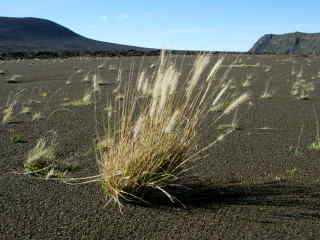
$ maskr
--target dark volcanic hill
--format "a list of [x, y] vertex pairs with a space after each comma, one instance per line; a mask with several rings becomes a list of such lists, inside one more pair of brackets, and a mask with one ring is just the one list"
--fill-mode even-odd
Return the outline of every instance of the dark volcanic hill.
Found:
[[151, 49], [117, 44], [98, 41], [86, 38], [58, 24], [48, 20], [33, 18], [22, 18], [0, 17], [0, 53], [25, 52], [96, 52], [100, 51], [107, 52], [124, 52], [132, 50], [145, 52], [153, 50]]
[[306, 55], [313, 54], [320, 54], [320, 33], [311, 33], [313, 34], [306, 33], [297, 32], [293, 33], [284, 34], [280, 35], [270, 34], [265, 35], [257, 41], [253, 47], [250, 51], [251, 53], [260, 54], [270, 53], [271, 54], [308, 54]]

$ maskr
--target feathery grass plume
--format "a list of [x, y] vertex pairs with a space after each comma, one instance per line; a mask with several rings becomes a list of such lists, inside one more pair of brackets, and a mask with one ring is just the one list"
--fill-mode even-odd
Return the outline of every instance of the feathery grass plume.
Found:
[[56, 158], [57, 140], [57, 133], [54, 131], [50, 131], [48, 135], [39, 139], [34, 147], [28, 152], [27, 157], [24, 163], [24, 170], [25, 174], [43, 177], [44, 175], [45, 179], [54, 177], [55, 178], [59, 178], [64, 177], [67, 173], [78, 169], [78, 166], [70, 163], [67, 161], [62, 161]]
[[266, 72], [270, 72], [272, 68], [272, 66], [270, 65], [268, 66], [266, 66], [264, 70]]
[[145, 78], [145, 71], [143, 71], [139, 74], [137, 82], [137, 90], [138, 92], [143, 90], [142, 89], [142, 88], [144, 84]]
[[271, 90], [270, 87], [270, 81], [267, 81], [266, 86], [265, 84], [265, 89], [263, 93], [260, 97], [260, 98], [265, 99], [271, 99], [273, 97], [274, 93], [275, 92]]
[[251, 86], [251, 83], [249, 79], [247, 79], [242, 83], [242, 87], [247, 88]]
[[137, 121], [133, 128], [133, 139], [137, 139], [138, 136], [140, 132], [144, 122], [145, 118], [142, 114]]
[[41, 113], [42, 112], [35, 112], [32, 116], [32, 121], [37, 121], [43, 119], [43, 117]]
[[174, 132], [175, 128], [177, 124], [178, 119], [179, 121], [180, 111], [178, 110], [176, 110], [169, 121], [169, 122], [165, 128], [164, 131], [165, 133], [169, 133]]
[[251, 87], [252, 84], [251, 81], [253, 77], [253, 75], [249, 73], [248, 73], [246, 78], [244, 82], [242, 83], [242, 87], [247, 88], [247, 87]]
[[[206, 89], [202, 95], [201, 99], [199, 103], [199, 106], [201, 106], [209, 93], [210, 89], [211, 90], [213, 82], [216, 78], [216, 75], [218, 71], [222, 65], [223, 62], [225, 58], [224, 57], [220, 57], [222, 58], [219, 58], [212, 68], [207, 78], [206, 79], [207, 84]], [[224, 94], [220, 92], [221, 96]], [[231, 67], [226, 71], [228, 72]], [[225, 75], [222, 77], [226, 77], [226, 75]], [[214, 92], [211, 94], [215, 94]], [[224, 81], [223, 79], [222, 81]], [[217, 100], [218, 102], [218, 99]]]
[[71, 80], [68, 80], [64, 83], [67, 85], [71, 85], [72, 84]]
[[252, 96], [248, 93], [245, 93], [243, 94], [236, 99], [224, 110], [223, 114], [225, 115], [229, 114], [239, 107], [239, 106], [248, 101], [251, 97]]
[[[147, 189], [157, 190], [173, 202], [179, 201], [168, 190], [169, 186], [183, 185], [183, 179], [187, 178], [190, 167], [201, 159], [205, 158], [204, 153], [216, 144], [224, 139], [232, 130], [217, 136], [213, 136], [215, 140], [204, 143], [201, 138], [208, 119], [214, 126], [224, 116], [229, 114], [242, 104], [249, 99], [249, 94], [245, 94], [231, 98], [230, 81], [216, 81], [212, 84], [215, 73], [223, 60], [218, 60], [216, 68], [211, 71], [211, 76], [201, 76], [210, 62], [210, 55], [203, 54], [196, 58], [194, 65], [186, 79], [183, 79], [170, 55], [162, 52], [159, 65], [150, 79], [149, 85], [152, 86], [152, 93], [150, 98], [140, 98], [137, 87], [139, 79], [135, 81], [129, 81], [123, 86], [122, 101], [117, 101], [114, 95], [111, 102], [118, 111], [112, 111], [106, 122], [104, 137], [99, 137], [98, 144], [102, 142], [108, 147], [97, 147], [97, 160], [99, 168], [99, 175], [85, 178], [70, 179], [69, 183], [80, 184], [96, 182], [100, 182], [107, 197], [121, 208], [122, 204], [121, 200], [141, 200], [141, 194]], [[209, 112], [213, 102], [216, 105], [222, 104], [221, 112]]]
[[100, 70], [105, 68], [105, 63], [103, 63], [99, 65], [98, 64], [97, 69], [99, 69]]
[[294, 64], [292, 64], [291, 75], [292, 76], [296, 76], [296, 70]]
[[307, 82], [306, 80], [302, 79], [297, 79], [293, 84], [290, 93], [294, 96], [298, 96], [297, 98], [301, 100], [306, 100], [310, 98], [310, 93], [314, 91], [315, 89], [315, 87], [313, 83], [311, 82]]
[[12, 122], [15, 107], [17, 103], [18, 102], [14, 101], [8, 105], [3, 111], [2, 125], [3, 124], [5, 124], [10, 122], [11, 120]]
[[202, 73], [209, 63], [210, 61], [210, 56], [208, 55], [202, 54], [204, 55], [199, 55], [195, 62], [193, 70], [193, 74], [191, 78], [188, 83], [188, 85], [186, 89], [186, 96], [188, 102], [190, 98], [193, 92], [193, 91], [197, 84], [200, 79]]
[[104, 111], [108, 112], [112, 112], [113, 111], [113, 107], [110, 103], [109, 105], [106, 105], [104, 109]]
[[167, 101], [167, 98], [175, 93], [177, 86], [179, 75], [179, 74], [176, 70], [172, 64], [170, 67], [169, 65], [163, 75], [160, 91], [160, 98], [158, 108], [158, 113], [160, 113], [164, 108]]
[[83, 77], [82, 82], [85, 83], [90, 83], [90, 72], [89, 72]]
[[118, 84], [116, 88], [113, 90], [113, 94], [119, 94], [120, 91], [122, 86], [122, 73], [121, 64], [118, 70], [118, 73], [116, 79], [117, 84]]
[[88, 105], [91, 103], [92, 97], [92, 91], [88, 90], [88, 92], [87, 90], [82, 98], [82, 102]]
[[206, 80], [207, 82], [215, 78], [215, 77], [223, 62], [225, 58], [224, 56], [220, 58], [219, 58], [212, 68]]
[[79, 100], [68, 101], [62, 104], [62, 106], [67, 107], [78, 107], [91, 105], [93, 101], [93, 91], [91, 90], [86, 90], [82, 98], [78, 99]]
[[15, 111], [16, 112], [18, 112], [19, 104], [18, 100], [21, 95], [25, 90], [26, 89], [23, 89], [14, 94], [11, 93], [13, 92], [10, 92], [7, 98], [6, 104], [4, 109], [2, 111], [3, 115], [2, 120], [2, 124], [6, 124], [12, 121], [13, 119]]
[[37, 142], [36, 146], [32, 149], [29, 151], [28, 156], [26, 162], [26, 164], [33, 164], [41, 159], [51, 160], [52, 159], [55, 157], [55, 146], [52, 144], [48, 145], [48, 143], [46, 139], [44, 138], [40, 138]]
[[23, 106], [20, 112], [22, 114], [30, 114], [31, 112], [31, 108], [27, 106]]
[[93, 86], [93, 91], [97, 93], [100, 93], [101, 91], [101, 89], [99, 85], [98, 78], [97, 74], [94, 74], [92, 78]]
[[320, 126], [319, 119], [315, 106], [313, 106], [314, 116], [315, 116], [316, 132], [316, 137], [314, 142], [310, 144], [309, 149], [312, 150], [320, 151]]
[[297, 74], [297, 76], [296, 74], [297, 79], [302, 79], [303, 77], [303, 72], [304, 74], [303, 70], [303, 67], [301, 66], [300, 70]]
[[41, 170], [46, 168], [52, 165], [54, 160], [55, 160], [56, 144], [56, 133], [54, 133], [52, 139], [47, 138], [43, 137], [39, 139], [38, 140], [34, 148], [31, 149], [28, 153], [27, 158], [24, 164], [24, 167], [27, 172], [32, 172]]
[[228, 79], [231, 72], [234, 67], [236, 62], [238, 61], [239, 57], [238, 55], [233, 62], [232, 60], [232, 63], [226, 66], [227, 69], [225, 71], [222, 76], [219, 80], [220, 82], [224, 82]]
[[111, 71], [116, 71], [117, 70], [117, 66], [113, 64], [111, 64], [108, 66], [108, 70]]
[[42, 93], [41, 91], [39, 95], [42, 97], [47, 97], [48, 96], [48, 92], [44, 91]]
[[21, 77], [23, 76], [19, 74], [15, 74], [11, 76], [7, 81], [9, 83], [18, 83], [21, 81], [19, 79], [23, 78]]
[[296, 156], [301, 156], [303, 153], [299, 150], [301, 150], [301, 140], [303, 133], [304, 129], [304, 125], [303, 123], [300, 129], [300, 133], [298, 137], [296, 146], [294, 147], [295, 146], [290, 146], [289, 151], [293, 153]]
[[146, 96], [151, 94], [151, 90], [149, 88], [149, 78], [146, 78], [144, 82], [141, 90], [142, 92], [142, 94]]

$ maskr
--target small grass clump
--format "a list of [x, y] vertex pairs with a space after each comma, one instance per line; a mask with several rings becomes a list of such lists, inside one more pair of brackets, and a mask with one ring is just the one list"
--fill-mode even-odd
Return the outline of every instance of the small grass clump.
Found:
[[45, 168], [47, 168], [53, 164], [55, 157], [55, 153], [56, 145], [54, 141], [55, 140], [48, 141], [47, 139], [43, 137], [38, 140], [34, 148], [32, 148], [29, 152], [25, 164], [24, 162], [24, 167], [26, 171], [30, 172], [34, 172], [39, 171]]
[[287, 176], [292, 178], [293, 177], [297, 175], [298, 171], [298, 169], [296, 168], [291, 168], [293, 169], [288, 169], [286, 172]]
[[300, 132], [298, 137], [296, 146], [290, 146], [289, 148], [289, 152], [290, 152], [296, 156], [297, 157], [299, 157], [303, 155], [303, 152], [301, 150], [301, 140], [303, 133], [304, 129], [304, 125], [302, 125], [300, 129]]
[[91, 105], [93, 103], [92, 100], [93, 92], [88, 90], [89, 91], [86, 91], [82, 98], [81, 98], [77, 100], [68, 101], [62, 104], [65, 107], [79, 107]]
[[19, 104], [19, 99], [21, 95], [24, 91], [24, 89], [17, 92], [17, 93], [13, 95], [10, 93], [7, 99], [7, 101], [5, 107], [2, 111], [2, 124], [7, 124], [14, 121], [14, 116], [17, 111]]
[[67, 85], [71, 85], [72, 83], [72, 81], [70, 80], [68, 80], [64, 83]]
[[302, 100], [309, 100], [310, 98], [310, 93], [312, 93], [315, 89], [315, 87], [313, 83], [312, 82], [308, 82], [303, 79], [300, 79], [293, 83], [291, 91], [290, 90], [291, 95], [296, 96], [297, 96], [297, 99]]
[[[189, 170], [197, 161], [206, 157], [206, 152], [234, 130], [230, 129], [216, 136], [207, 143], [202, 143], [201, 137], [208, 122], [213, 126], [217, 125], [220, 120], [249, 99], [249, 93], [239, 94], [231, 99], [234, 95], [230, 94], [232, 82], [224, 79], [217, 79], [216, 75], [224, 59], [219, 59], [209, 71], [208, 76], [203, 74], [208, 67], [211, 59], [211, 55], [201, 55], [197, 57], [187, 79], [181, 79], [181, 74], [169, 55], [162, 53], [158, 67], [150, 76], [138, 74], [138, 82], [128, 81], [127, 86], [123, 84], [118, 93], [111, 101], [115, 111], [110, 111], [105, 122], [105, 134], [97, 140], [97, 158], [100, 175], [80, 179], [86, 183], [95, 182], [100, 182], [107, 197], [121, 208], [121, 200], [142, 200], [141, 195], [146, 190], [152, 190], [160, 192], [172, 202], [178, 201], [167, 189], [173, 186], [183, 186], [184, 180], [190, 176]], [[142, 98], [144, 85], [147, 80], [150, 87], [150, 96]], [[209, 111], [219, 105], [225, 106], [219, 111]], [[124, 97], [120, 99], [116, 98], [119, 93]], [[70, 181], [77, 181], [75, 178]]]
[[32, 121], [38, 121], [42, 119], [43, 119], [43, 114], [42, 116], [41, 112], [36, 112], [32, 114]]
[[309, 149], [311, 150], [320, 151], [320, 140], [318, 140], [314, 142], [309, 145]]
[[265, 86], [264, 92], [263, 93], [260, 97], [260, 98], [265, 99], [272, 99], [274, 95], [274, 91], [270, 89], [270, 81], [268, 81]]
[[22, 77], [23, 76], [19, 74], [15, 74], [11, 76], [7, 81], [9, 83], [20, 83], [21, 81], [20, 80]]
[[17, 102], [12, 102], [11, 104], [6, 107], [3, 111], [2, 125], [3, 124], [5, 124], [11, 122], [13, 120], [14, 110], [16, 103]]
[[44, 98], [48, 96], [48, 92], [44, 91], [42, 91], [42, 93], [41, 91], [39, 95]]
[[22, 114], [31, 114], [31, 108], [27, 106], [23, 106], [20, 112]]
[[90, 83], [91, 82], [90, 77], [90, 72], [88, 72], [83, 78], [81, 81], [84, 83]]
[[24, 168], [25, 174], [49, 178], [59, 178], [65, 176], [66, 173], [76, 170], [77, 166], [65, 163], [56, 159], [56, 149], [57, 145], [56, 140], [56, 134], [54, 131], [51, 139], [43, 137], [38, 140], [34, 148], [31, 149], [28, 153], [27, 158], [24, 164]]
[[26, 143], [25, 137], [21, 134], [17, 133], [15, 134], [14, 135], [10, 137], [11, 142], [15, 144], [22, 143]]
[[320, 128], [319, 119], [315, 106], [313, 106], [314, 115], [315, 117], [316, 131], [316, 135], [315, 140], [314, 142], [310, 144], [308, 148], [311, 150], [318, 151], [320, 151]]

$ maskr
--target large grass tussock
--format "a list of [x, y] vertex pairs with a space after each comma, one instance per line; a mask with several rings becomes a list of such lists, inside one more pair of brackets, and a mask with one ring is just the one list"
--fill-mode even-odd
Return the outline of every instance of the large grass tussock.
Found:
[[[217, 77], [224, 59], [222, 56], [212, 67], [212, 56], [203, 54], [197, 57], [188, 74], [181, 73], [170, 55], [163, 52], [160, 58], [157, 70], [153, 68], [141, 69], [136, 81], [130, 81], [126, 84], [118, 77], [117, 95], [113, 96], [105, 124], [105, 133], [100, 138], [97, 146], [97, 158], [100, 171], [100, 175], [90, 178], [84, 178], [88, 182], [100, 181], [108, 198], [112, 200], [120, 206], [122, 199], [130, 200], [139, 199], [141, 191], [148, 189], [153, 189], [165, 195], [173, 202], [177, 200], [166, 190], [171, 186], [183, 185], [183, 179], [189, 176], [188, 170], [201, 159], [205, 157], [207, 150], [230, 133], [230, 130], [220, 135], [216, 136], [214, 141], [201, 145], [202, 128], [209, 123], [214, 127], [224, 115], [228, 115], [241, 104], [248, 100], [248, 93], [235, 95], [230, 88], [231, 82], [227, 80], [227, 74], [222, 74], [222, 78]], [[216, 106], [225, 106], [218, 111], [209, 111]], [[119, 94], [124, 97], [118, 99]]]

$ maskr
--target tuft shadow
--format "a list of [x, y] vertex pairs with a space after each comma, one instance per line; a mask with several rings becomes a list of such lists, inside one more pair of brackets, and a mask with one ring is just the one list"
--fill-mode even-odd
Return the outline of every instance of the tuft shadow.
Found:
[[[163, 205], [181, 208], [204, 208], [211, 207], [215, 205], [252, 205], [263, 206], [286, 207], [301, 207], [312, 210], [320, 209], [320, 185], [307, 185], [284, 182], [271, 182], [256, 184], [230, 184], [210, 185], [201, 183], [191, 183], [183, 186], [177, 186], [164, 189], [166, 192], [175, 197], [175, 201], [173, 204], [166, 195], [159, 190], [151, 189], [142, 189], [136, 194], [147, 202], [135, 201], [131, 203], [147, 207], [157, 207]], [[319, 215], [315, 216], [312, 216], [320, 219]]]
[[16, 125], [24, 123], [24, 121], [20, 120], [15, 120], [17, 121], [12, 121], [8, 122], [8, 125]]

